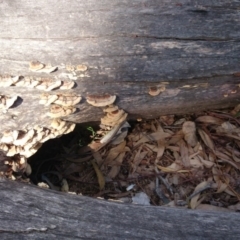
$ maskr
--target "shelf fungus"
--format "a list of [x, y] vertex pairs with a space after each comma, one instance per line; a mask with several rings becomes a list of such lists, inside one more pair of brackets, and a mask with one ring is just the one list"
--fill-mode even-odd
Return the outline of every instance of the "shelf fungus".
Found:
[[19, 81], [19, 76], [11, 77], [13, 76], [7, 75], [1, 75], [0, 78], [0, 87], [7, 87], [11, 86], [17, 82]]
[[6, 156], [11, 157], [19, 154], [21, 156], [28, 158], [37, 152], [37, 150], [43, 145], [41, 144], [52, 138], [60, 137], [61, 135], [69, 133], [73, 131], [75, 127], [75, 123], [66, 122], [62, 120], [54, 119], [52, 124], [50, 128], [36, 126], [32, 129], [28, 130], [9, 130], [4, 132], [0, 140], [0, 149], [5, 152]]
[[76, 125], [76, 124], [68, 122], [67, 122], [64, 127], [60, 128], [54, 130], [53, 133], [55, 137], [58, 137], [64, 134], [67, 134], [73, 131]]
[[87, 102], [92, 105], [96, 107], [104, 107], [108, 105], [110, 105], [114, 103], [116, 99], [116, 95], [103, 94], [101, 95], [94, 94], [92, 95], [88, 95], [87, 98]]
[[60, 80], [56, 80], [49, 78], [41, 78], [37, 79], [39, 83], [35, 88], [41, 90], [50, 91], [61, 86], [62, 85], [62, 81]]
[[66, 116], [71, 114], [75, 112], [76, 110], [76, 108], [72, 106], [70, 106], [66, 107], [55, 104], [52, 104], [50, 107], [50, 112], [47, 113], [48, 116], [52, 118], [58, 118]]
[[[24, 77], [19, 77], [17, 81], [6, 82], [9, 84], [5, 84], [4, 82], [4, 86], [13, 85], [18, 87], [22, 87], [35, 88], [40, 90], [49, 91], [53, 90], [57, 88], [63, 90], [68, 90], [73, 88], [75, 84], [75, 82], [73, 81], [68, 81], [56, 80], [52, 78], [45, 78], [37, 77], [28, 76]], [[0, 82], [0, 88], [1, 86], [1, 80]]]
[[123, 110], [121, 109], [119, 109], [111, 112], [107, 112], [106, 117], [105, 115], [102, 119], [101, 117], [101, 124], [110, 126], [114, 126], [120, 124], [124, 121], [125, 121], [127, 117], [127, 113]]
[[46, 65], [38, 61], [31, 61], [29, 64], [29, 70], [33, 71], [34, 72], [39, 72], [50, 73], [56, 70], [57, 70], [58, 67], [56, 66]]
[[39, 103], [42, 104], [46, 106], [48, 106], [53, 103], [63, 106], [72, 106], [78, 104], [81, 100], [82, 99], [81, 96], [74, 94], [70, 93], [52, 94], [43, 93], [40, 97], [40, 99]]
[[40, 80], [39, 82], [36, 78], [34, 79], [35, 78], [28, 76], [24, 76], [26, 77], [21, 77], [18, 82], [17, 82], [13, 85], [20, 87], [25, 87], [34, 88], [38, 85], [40, 84]]
[[86, 65], [81, 64], [76, 66], [76, 71], [80, 71], [83, 72], [87, 70], [88, 69]]
[[103, 111], [109, 113], [107, 112], [112, 112], [118, 110], [119, 109], [118, 106], [112, 104], [103, 109]]
[[73, 81], [62, 81], [61, 86], [58, 88], [62, 90], [67, 90], [71, 89], [75, 86], [75, 82]]
[[149, 94], [149, 95], [153, 96], [157, 96], [158, 95], [166, 90], [166, 87], [163, 85], [159, 86], [156, 86], [150, 87], [148, 92]]
[[2, 109], [4, 111], [8, 110], [15, 102], [17, 100], [18, 96], [12, 96], [0, 95], [0, 109]]

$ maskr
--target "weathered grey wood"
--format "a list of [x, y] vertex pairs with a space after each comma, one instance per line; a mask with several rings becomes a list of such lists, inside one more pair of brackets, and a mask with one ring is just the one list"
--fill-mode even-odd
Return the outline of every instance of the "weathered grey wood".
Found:
[[[168, 85], [166, 91], [155, 97], [150, 96], [148, 93], [149, 87], [154, 84], [141, 83], [127, 83], [123, 85], [120, 83], [97, 84], [77, 82], [78, 86], [74, 89], [68, 91], [80, 94], [84, 97], [80, 104], [76, 106], [78, 108], [77, 112], [66, 117], [64, 119], [78, 123], [93, 121], [97, 121], [104, 116], [102, 109], [90, 106], [86, 101], [87, 92], [92, 93], [110, 93], [118, 95], [116, 104], [130, 114], [128, 119], [133, 119], [138, 117], [149, 118], [153, 118], [165, 114], [171, 114], [193, 112], [203, 110], [233, 106], [239, 103], [240, 94], [238, 83], [234, 77], [219, 77], [209, 82], [207, 79], [199, 79], [198, 83], [199, 87], [193, 87], [195, 84], [187, 82], [181, 84], [177, 83], [172, 83]], [[39, 101], [42, 91], [31, 89], [16, 87], [1, 88], [1, 94], [8, 94], [12, 95], [17, 94], [19, 97], [15, 105], [5, 113], [0, 115], [0, 124], [2, 130], [11, 129], [22, 129], [38, 125], [49, 127], [51, 119], [46, 115], [50, 108], [39, 104]], [[63, 91], [56, 90], [51, 93], [58, 93]], [[208, 82], [208, 86], [200, 85]], [[191, 87], [183, 87], [187, 85]]]
[[105, 0], [97, 3], [93, 0], [87, 2], [81, 1], [71, 1], [67, 3], [63, 0], [59, 1], [55, 0], [50, 3], [41, 0], [36, 3], [28, 0], [22, 1], [1, 2], [0, 26], [1, 50], [0, 57], [1, 61], [0, 72], [26, 74], [28, 60], [36, 59], [54, 64], [67, 63], [77, 64], [83, 63], [89, 66], [89, 78], [83, 78], [82, 81], [97, 81], [101, 80], [108, 81], [148, 81], [190, 79], [200, 77], [210, 77], [215, 75], [230, 74], [239, 70], [239, 38], [240, 32], [239, 19], [240, 2], [226, 0], [217, 2], [204, 0], [196, 2], [185, 0], [180, 1], [134, 0], [130, 2]]
[[239, 225], [240, 215], [237, 213], [221, 213], [185, 210], [157, 207], [151, 207], [135, 205], [127, 205], [101, 200], [61, 193], [49, 190], [40, 189], [33, 186], [15, 182], [5, 181], [0, 183], [0, 191], [1, 195], [0, 208], [0, 239], [7, 239], [95, 239], [192, 239], [240, 239], [240, 233]]
[[[193, 1], [189, 0], [133, 0], [129, 1], [119, 0], [90, 0], [86, 1], [76, 0], [53, 0], [49, 1], [12, 0], [0, 2], [0, 74], [46, 76], [46, 74], [34, 74], [28, 71], [28, 61], [35, 60], [60, 66], [60, 70], [50, 75], [62, 79], [62, 64], [85, 64], [89, 69], [76, 80], [76, 88], [71, 91], [86, 97], [87, 93], [112, 93], [118, 96], [116, 103], [134, 118], [138, 117], [153, 118], [163, 114], [181, 113], [232, 106], [238, 103], [240, 98], [239, 88], [240, 78], [231, 74], [239, 72], [240, 48], [240, 1], [220, 0], [216, 1], [206, 0]], [[148, 207], [121, 205], [84, 197], [65, 195], [60, 193], [37, 189], [31, 186], [13, 182], [2, 182], [0, 186], [0, 234], [1, 239], [50, 239], [56, 237], [60, 239], [87, 238], [97, 239], [194, 239], [239, 239], [240, 235], [238, 214], [215, 213]], [[5, 114], [0, 114], [0, 130], [19, 129], [39, 124], [48, 126], [50, 120], [46, 116], [47, 109], [38, 104], [40, 91], [16, 87], [0, 88], [0, 94], [19, 95], [19, 101]], [[76, 122], [97, 121], [102, 115], [102, 110], [89, 106], [84, 99], [78, 106], [80, 111], [64, 119]], [[155, 98], [148, 95], [148, 88], [161, 82], [169, 82], [165, 92]], [[34, 231], [46, 227], [46, 232]], [[57, 228], [50, 229], [52, 224]], [[33, 231], [27, 232], [28, 227]]]
[[[50, 76], [62, 79], [62, 73], [67, 72], [60, 67], [67, 64], [84, 64], [89, 68], [76, 81], [77, 86], [73, 91], [85, 96], [89, 93], [112, 93], [118, 95], [117, 104], [129, 113], [130, 118], [142, 117], [147, 118], [153, 118], [163, 114], [182, 113], [208, 109], [226, 107], [235, 105], [239, 100], [239, 88], [240, 78], [231, 75], [239, 71], [240, 49], [240, 27], [239, 2], [226, 0], [218, 1], [201, 0], [196, 2], [188, 0], [176, 1], [172, 0], [164, 1], [151, 0], [115, 1], [107, 0], [73, 1], [55, 0], [48, 2], [41, 0], [35, 2], [28, 0], [18, 1], [0, 1], [0, 74], [46, 76], [46, 74], [34, 74], [28, 70], [28, 61], [37, 60], [59, 66], [59, 70]], [[0, 118], [0, 123], [4, 130], [8, 128], [18, 128], [36, 124], [48, 125], [49, 119], [46, 118], [46, 110], [38, 105], [39, 91], [11, 87], [7, 89], [0, 89], [1, 93], [19, 94], [23, 101]], [[102, 111], [88, 106], [83, 100], [79, 107], [79, 112], [65, 119], [76, 122], [97, 121], [102, 115]], [[148, 88], [161, 82], [170, 82], [165, 92], [154, 98], [148, 95]], [[192, 87], [200, 83], [208, 83], [208, 86]], [[192, 88], [181, 88], [189, 84]]]

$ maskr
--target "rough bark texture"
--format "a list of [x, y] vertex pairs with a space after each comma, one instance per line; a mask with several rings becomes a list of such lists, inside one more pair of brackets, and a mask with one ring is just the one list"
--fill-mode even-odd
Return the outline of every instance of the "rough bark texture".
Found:
[[239, 225], [240, 215], [237, 213], [221, 213], [175, 209], [149, 206], [129, 205], [122, 204], [80, 196], [71, 195], [37, 188], [31, 185], [26, 185], [21, 183], [4, 181], [0, 183], [1, 200], [0, 205], [0, 235], [1, 239], [103, 239], [225, 239], [240, 239], [240, 233]]
[[[0, 1], [0, 74], [43, 77], [48, 74], [34, 74], [28, 70], [28, 61], [35, 60], [59, 66], [59, 70], [49, 75], [52, 77], [64, 79], [63, 74], [67, 72], [63, 66], [67, 64], [77, 65], [82, 63], [88, 67], [87, 71], [78, 75], [75, 88], [68, 92], [75, 92], [85, 97], [89, 93], [109, 93], [118, 95], [116, 104], [130, 114], [130, 118], [142, 117], [153, 118], [163, 114], [182, 113], [208, 109], [232, 106], [238, 103], [240, 96], [239, 86], [240, 82], [239, 72], [240, 48], [240, 1], [220, 0], [216, 1], [206, 0], [195, 1], [187, 0], [133, 0], [129, 1], [119, 0], [87, 0], [58, 0], [44, 1], [18, 0]], [[213, 213], [118, 204], [43, 190], [13, 182], [1, 182], [0, 187], [1, 196], [0, 209], [0, 239], [71, 239], [75, 238], [90, 239], [205, 239], [240, 239], [239, 214]], [[38, 104], [41, 91], [12, 86], [7, 88], [0, 88], [1, 95], [19, 95], [18, 100], [12, 108], [0, 116], [0, 130], [13, 129], [22, 129], [36, 125], [48, 126], [50, 122], [46, 116], [47, 108]], [[102, 115], [102, 110], [89, 106], [84, 99], [78, 106], [79, 112], [64, 118], [74, 122], [97, 121]], [[168, 82], [164, 92], [154, 98], [148, 94], [149, 87], [157, 85], [163, 82]]]
[[[71, 90], [85, 97], [89, 93], [112, 93], [118, 96], [116, 103], [127, 112], [131, 118], [143, 117], [148, 118], [153, 118], [163, 114], [181, 113], [214, 108], [220, 108], [235, 105], [239, 100], [240, 95], [239, 88], [240, 78], [232, 75], [239, 71], [240, 45], [239, 2], [226, 0], [216, 1], [202, 0], [197, 2], [186, 0], [177, 1], [171, 0], [162, 1], [152, 0], [114, 1], [106, 0], [74, 1], [54, 0], [50, 2], [42, 0], [35, 2], [28, 0], [18, 1], [0, 1], [0, 41], [1, 45], [0, 58], [0, 73], [5, 74], [43, 77], [48, 74], [34, 74], [28, 70], [28, 62], [32, 60], [38, 60], [42, 62], [60, 66], [58, 71], [49, 75], [58, 78], [63, 78], [62, 74], [67, 70], [60, 67], [69, 64], [75, 65], [83, 64], [89, 67], [87, 71], [78, 75], [76, 82], [76, 88]], [[47, 126], [49, 122], [46, 116], [46, 109], [38, 104], [40, 91], [16, 87], [1, 89], [2, 94], [19, 94], [19, 103], [0, 117], [0, 123], [2, 130], [9, 128], [21, 129], [27, 125], [41, 124]], [[64, 119], [77, 122], [97, 121], [102, 115], [102, 110], [89, 106], [84, 99], [78, 107], [80, 111]], [[162, 82], [167, 82], [166, 91], [154, 98], [148, 94], [149, 88]]]

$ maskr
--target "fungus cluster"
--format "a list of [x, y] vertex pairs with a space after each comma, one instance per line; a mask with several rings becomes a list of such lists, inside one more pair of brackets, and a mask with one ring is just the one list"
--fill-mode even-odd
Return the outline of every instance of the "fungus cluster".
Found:
[[0, 87], [8, 87], [13, 85], [17, 82], [19, 81], [19, 76], [16, 76], [14, 77], [10, 75], [3, 75], [1, 76], [0, 77]]
[[[33, 129], [25, 130], [12, 130], [4, 131], [2, 136], [0, 140], [0, 149], [5, 152], [6, 157], [14, 157], [15, 162], [19, 163], [20, 159], [22, 162], [24, 158], [24, 162], [24, 166], [29, 168], [29, 166], [25, 164], [25, 161], [27, 164], [27, 158], [28, 158], [37, 152], [37, 150], [41, 147], [43, 143], [50, 139], [55, 138], [67, 133], [71, 132], [75, 128], [75, 124], [58, 119], [53, 119], [50, 127], [48, 128], [39, 126], [35, 126]], [[23, 167], [20, 168], [23, 169]]]
[[31, 77], [25, 76], [26, 77], [18, 76], [14, 77], [10, 76], [0, 76], [0, 87], [8, 87], [13, 86], [22, 87], [35, 88], [39, 90], [50, 91], [54, 89], [68, 90], [73, 88], [75, 84], [75, 82], [70, 80], [56, 80], [52, 78]]
[[[25, 172], [30, 175], [31, 171], [31, 168], [26, 159], [33, 155], [41, 147], [43, 143], [50, 139], [55, 138], [73, 131], [75, 127], [74, 123], [61, 120], [60, 117], [66, 116], [76, 111], [75, 105], [81, 101], [81, 96], [70, 93], [53, 94], [43, 93], [40, 97], [39, 103], [50, 107], [49, 112], [46, 114], [51, 118], [53, 118], [49, 127], [37, 126], [20, 130], [7, 130], [2, 133], [0, 139], [0, 155], [3, 154], [5, 158], [0, 158], [1, 159], [0, 163], [4, 162], [5, 165], [0, 170], [9, 165], [14, 172]], [[34, 88], [44, 91], [50, 91], [56, 89], [66, 90], [74, 88], [75, 82], [70, 80], [66, 81], [49, 78], [21, 76], [13, 77], [9, 75], [4, 76], [0, 76], [0, 87], [8, 87], [12, 86]], [[46, 65], [38, 61], [33, 61], [29, 63], [29, 70], [36, 72], [42, 72], [49, 73], [57, 70], [57, 67], [46, 66]], [[0, 95], [0, 109], [4, 110], [4, 111], [11, 107], [17, 99], [18, 96], [11, 97], [11, 96]]]
[[110, 105], [114, 103], [116, 99], [116, 96], [114, 95], [104, 94], [100, 95], [94, 94], [92, 95], [88, 95], [87, 98], [87, 102], [92, 105], [96, 107], [104, 107], [108, 105]]
[[117, 96], [108, 94], [103, 94], [101, 95], [88, 95], [87, 98], [87, 102], [92, 105], [96, 107], [106, 107], [102, 110], [107, 114], [102, 118], [101, 119], [101, 124], [109, 126], [115, 126], [125, 121], [127, 117], [127, 113], [123, 110], [118, 108], [118, 106], [112, 104], [115, 102]]
[[75, 112], [76, 110], [76, 108], [72, 106], [68, 106], [66, 107], [55, 104], [51, 104], [49, 111], [47, 114], [50, 118], [58, 118], [67, 116]]
[[118, 133], [121, 128], [126, 122], [127, 117], [127, 113], [114, 104], [116, 97], [115, 95], [103, 94], [101, 95], [91, 95], [87, 96], [87, 102], [92, 105], [96, 107], [103, 107], [103, 111], [105, 115], [101, 120], [101, 125], [100, 123], [101, 130], [97, 132], [99, 140], [94, 140], [87, 146], [92, 150], [90, 151], [95, 152], [99, 150], [104, 146], [110, 142], [115, 140], [119, 134], [120, 133]]
[[39, 103], [44, 105], [47, 106], [48, 106], [53, 103], [63, 106], [72, 106], [78, 104], [81, 100], [82, 99], [80, 95], [72, 94], [74, 93], [70, 93], [52, 94], [44, 93], [40, 96], [40, 100]]
[[[106, 115], [102, 118], [101, 119], [101, 124], [110, 126], [114, 126], [119, 124], [126, 120], [127, 116], [127, 114], [124, 110], [120, 109], [117, 109], [113, 111], [109, 111], [108, 109], [104, 109], [106, 113]], [[112, 106], [110, 106], [109, 109], [112, 109]]]
[[160, 85], [158, 86], [154, 86], [150, 87], [148, 93], [150, 94], [148, 95], [155, 96], [156, 96], [165, 91], [166, 89], [165, 85]]
[[66, 66], [66, 70], [70, 72], [78, 71], [80, 72], [84, 72], [89, 68], [87, 66], [82, 64], [74, 66], [75, 65], [69, 65], [71, 64], [67, 65]]
[[56, 71], [58, 67], [56, 66], [52, 66], [54, 67], [47, 65], [46, 65], [38, 61], [31, 61], [29, 64], [29, 70], [35, 72], [39, 72], [50, 73]]
[[60, 120], [54, 120], [52, 123], [50, 128], [43, 127], [39, 126], [35, 126], [33, 129], [27, 130], [8, 130], [3, 132], [3, 136], [0, 140], [1, 144], [0, 145], [0, 149], [6, 152], [6, 156], [13, 156], [18, 154], [27, 158], [31, 156], [40, 148], [42, 144], [48, 140], [70, 132], [75, 128], [75, 124], [70, 123]]

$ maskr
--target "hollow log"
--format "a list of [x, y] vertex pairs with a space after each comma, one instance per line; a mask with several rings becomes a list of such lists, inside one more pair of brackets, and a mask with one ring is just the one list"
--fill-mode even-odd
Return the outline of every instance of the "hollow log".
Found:
[[[18, 97], [12, 106], [8, 109], [3, 105], [0, 117], [0, 133], [9, 130], [23, 130], [30, 129], [37, 125], [48, 128], [51, 122], [48, 115], [49, 107], [39, 104], [40, 97], [45, 91], [34, 87], [30, 88], [20, 84], [3, 84], [9, 75], [22, 80], [30, 78], [34, 80], [48, 78], [55, 82], [74, 81], [74, 87], [68, 90], [54, 89], [46, 93], [53, 94], [74, 94], [81, 95], [83, 99], [76, 106], [78, 110], [62, 119], [76, 123], [100, 120], [103, 114], [101, 109], [89, 105], [86, 101], [87, 96], [93, 94], [101, 95], [106, 93], [117, 96], [116, 104], [128, 113], [130, 119], [139, 117], [154, 118], [164, 114], [186, 113], [203, 110], [230, 107], [238, 103], [240, 96], [239, 86], [240, 82], [239, 64], [240, 56], [240, 34], [239, 15], [240, 3], [236, 1], [221, 0], [217, 1], [202, 0], [198, 1], [182, 0], [133, 0], [129, 1], [93, 0], [84, 1], [76, 0], [56, 0], [48, 1], [13, 0], [0, 2], [0, 72], [1, 78], [0, 97]], [[0, 209], [0, 231], [1, 239], [17, 238], [26, 239], [51, 239], [57, 237], [61, 239], [81, 238], [86, 239], [170, 239], [174, 238], [193, 239], [217, 238], [222, 239], [239, 239], [240, 235], [238, 224], [240, 216], [235, 213], [218, 213], [149, 207], [119, 204], [44, 190], [14, 182], [4, 181], [0, 183], [1, 200]], [[40, 71], [29, 71], [30, 61], [39, 61], [44, 64], [58, 67], [57, 71], [48, 74]], [[161, 93], [156, 96], [151, 96], [148, 91], [154, 88], [162, 88]]]

